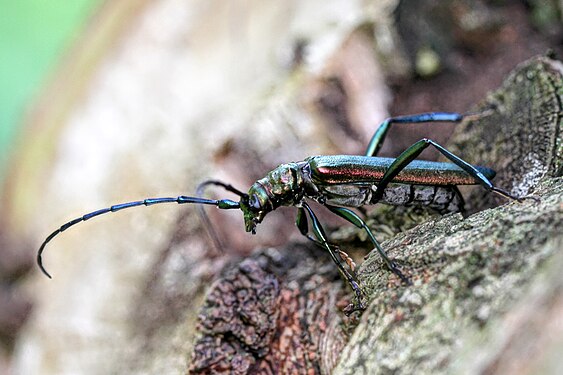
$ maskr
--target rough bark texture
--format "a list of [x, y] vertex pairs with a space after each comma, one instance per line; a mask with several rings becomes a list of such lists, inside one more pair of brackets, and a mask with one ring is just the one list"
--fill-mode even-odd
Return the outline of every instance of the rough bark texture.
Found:
[[[501, 88], [489, 96], [479, 109], [495, 106], [493, 114], [462, 126], [452, 142], [463, 156], [474, 163], [493, 166], [500, 173], [494, 182], [517, 194], [534, 194], [540, 201], [510, 202], [501, 206], [480, 211], [466, 218], [458, 214], [429, 221], [396, 236], [382, 245], [414, 282], [412, 286], [402, 286], [384, 269], [378, 255], [372, 253], [360, 267], [358, 275], [369, 293], [371, 302], [349, 342], [334, 373], [341, 374], [412, 373], [556, 373], [562, 370], [556, 354], [563, 344], [561, 327], [563, 280], [562, 274], [563, 188], [561, 179], [563, 71], [561, 63], [542, 57], [525, 62], [513, 72]], [[492, 204], [490, 199], [480, 199], [478, 190], [468, 198], [473, 210]]]
[[[336, 373], [341, 374], [408, 373], [535, 373], [555, 360], [550, 351], [562, 343], [552, 327], [560, 331], [563, 279], [558, 271], [563, 258], [557, 251], [562, 247], [563, 187], [559, 178], [561, 167], [562, 65], [542, 56], [522, 64], [507, 79], [502, 87], [491, 95], [477, 109], [487, 115], [459, 127], [460, 135], [454, 142], [460, 156], [483, 165], [494, 166], [498, 172], [497, 184], [518, 195], [534, 194], [538, 198], [517, 202], [502, 202], [501, 207], [478, 187], [469, 196], [469, 207], [477, 213], [465, 218], [459, 213], [437, 218], [415, 209], [381, 209], [374, 212], [372, 223], [377, 230], [385, 226], [392, 234], [422, 223], [394, 236], [382, 245], [414, 284], [407, 287], [385, 268], [377, 252], [372, 252], [357, 271], [371, 304], [356, 328], [342, 313], [342, 292], [328, 259], [311, 258], [312, 249], [290, 244], [284, 249], [262, 251], [239, 263], [230, 264], [224, 276], [213, 285], [199, 316], [198, 333], [190, 369], [194, 373]], [[530, 300], [536, 301], [535, 309], [526, 308]], [[349, 329], [352, 333], [349, 343], [344, 347]], [[354, 236], [340, 232], [340, 239]]]
[[[520, 325], [556, 333], [560, 290], [548, 271], [560, 269], [547, 246], [559, 240], [557, 232], [547, 239], [560, 221], [560, 196], [479, 212], [498, 204], [479, 187], [465, 193], [472, 212], [490, 216], [490, 223], [480, 216], [444, 218], [418, 210], [377, 207], [368, 220], [380, 240], [395, 239], [385, 244], [416, 283], [406, 288], [371, 257], [359, 271], [373, 302], [362, 318], [341, 314], [351, 295], [325, 253], [303, 240], [294, 226], [295, 208], [271, 213], [254, 238], [243, 231], [239, 212], [220, 212], [212, 221], [226, 244], [226, 256], [213, 257], [210, 242], [196, 218], [194, 207], [157, 207], [105, 216], [73, 228], [49, 244], [44, 261], [55, 278], [49, 281], [35, 274], [24, 284], [35, 310], [15, 342], [13, 361], [15, 373], [68, 374], [144, 373], [181, 374], [188, 372], [281, 372], [314, 373], [378, 371], [408, 372], [413, 368], [457, 372], [484, 368], [501, 372], [518, 356]], [[434, 12], [435, 0], [424, 1], [425, 12], [408, 10], [416, 3], [396, 0], [357, 2], [342, 0], [303, 2], [221, 1], [149, 0], [116, 36], [104, 42], [108, 50], [84, 47], [100, 55], [99, 67], [88, 58], [79, 69], [56, 76], [58, 84], [46, 90], [49, 99], [34, 113], [2, 199], [2, 231], [27, 241], [19, 253], [32, 253], [50, 231], [69, 218], [106, 205], [149, 196], [188, 194], [205, 178], [218, 178], [244, 189], [279, 163], [300, 160], [313, 154], [360, 154], [377, 124], [387, 116], [434, 110], [464, 110], [487, 90], [495, 87], [515, 63], [546, 50], [549, 44], [528, 26], [522, 3], [488, 6], [488, 11], [509, 15], [501, 25], [479, 16], [480, 1], [445, 1], [447, 13]], [[544, 58], [528, 62], [528, 72], [513, 76], [491, 101], [498, 105], [492, 115], [457, 129], [456, 150], [469, 161], [498, 169], [497, 184], [520, 193], [541, 181], [537, 195], [557, 191], [558, 186], [546, 179], [560, 173], [561, 70], [558, 63]], [[440, 42], [433, 36], [446, 37], [446, 49], [437, 49], [441, 64], [434, 79], [412, 78], [409, 58]], [[384, 151], [393, 156], [415, 129], [442, 142], [450, 133], [441, 125], [392, 128]], [[331, 236], [349, 253], [369, 250], [362, 234], [327, 215], [320, 220], [338, 229]], [[516, 328], [498, 328], [509, 314], [516, 314]], [[522, 257], [503, 257], [494, 251], [509, 246]], [[493, 302], [484, 298], [492, 287], [504, 287]], [[543, 348], [556, 348], [545, 334], [536, 342]], [[468, 237], [479, 228], [492, 239]], [[494, 234], [507, 237], [490, 249]], [[509, 289], [510, 277], [525, 280]], [[414, 14], [417, 28], [405, 29]], [[75, 77], [92, 77], [77, 87]], [[472, 321], [470, 308], [483, 308]], [[415, 40], [415, 52], [403, 47]], [[446, 298], [460, 303], [448, 309]], [[127, 9], [135, 0], [118, 2]], [[465, 20], [486, 20], [480, 26]], [[525, 310], [531, 299], [537, 309]], [[459, 249], [475, 244], [466, 254]], [[430, 344], [447, 336], [438, 347]], [[440, 317], [462, 316], [444, 322]], [[0, 347], [0, 372], [4, 369]], [[400, 330], [409, 324], [415, 331]], [[302, 242], [290, 242], [291, 234]], [[480, 345], [483, 336], [490, 346]]]
[[261, 251], [232, 268], [212, 286], [204, 307], [200, 312], [198, 328], [200, 335], [195, 345], [190, 368], [190, 373], [328, 373], [336, 365], [337, 353], [341, 352], [345, 344], [344, 326], [339, 309], [344, 308], [342, 285], [333, 266], [320, 250], [295, 245], [288, 249], [270, 249]]

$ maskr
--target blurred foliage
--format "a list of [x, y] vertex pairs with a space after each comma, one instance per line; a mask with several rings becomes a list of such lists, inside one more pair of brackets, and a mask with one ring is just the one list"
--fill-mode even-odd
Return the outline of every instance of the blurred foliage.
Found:
[[40, 0], [0, 0], [0, 88], [0, 158], [0, 179], [3, 175], [17, 130], [23, 119], [28, 106], [39, 92], [42, 85], [49, 77], [64, 53], [80, 34], [82, 27], [99, 4], [99, 0], [75, 0], [71, 1], [57, 0], [44, 1]]

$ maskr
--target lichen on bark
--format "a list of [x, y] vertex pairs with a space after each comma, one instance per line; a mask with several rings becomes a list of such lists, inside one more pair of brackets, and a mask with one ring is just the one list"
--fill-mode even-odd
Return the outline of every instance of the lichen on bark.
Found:
[[[563, 186], [561, 176], [562, 144], [561, 139], [563, 83], [563, 65], [546, 57], [537, 57], [518, 66], [501, 87], [478, 106], [477, 112], [491, 107], [493, 112], [474, 121], [462, 124], [450, 148], [470, 162], [494, 167], [498, 173], [494, 183], [518, 195], [534, 194], [540, 200], [528, 199], [523, 202], [502, 202], [501, 206], [495, 207], [498, 201], [478, 187], [466, 196], [473, 215], [464, 218], [459, 213], [431, 220], [396, 236], [382, 245], [413, 281], [413, 286], [402, 286], [395, 277], [385, 270], [377, 254], [371, 254], [360, 267], [358, 275], [370, 298], [370, 307], [363, 315], [334, 372], [338, 374], [417, 373], [501, 373], [508, 370], [507, 363], [519, 363], [521, 373], [534, 373], [533, 361], [549, 353], [550, 345], [562, 345], [545, 337], [547, 333], [539, 328], [540, 335], [528, 337], [529, 324], [510, 325], [511, 313], [528, 298], [530, 288], [540, 277], [547, 278], [546, 286], [561, 285], [561, 273], [547, 270], [562, 256], [558, 253], [563, 243]], [[547, 308], [545, 326], [554, 326], [553, 321], [561, 312], [562, 288], [546, 287], [537, 299], [554, 300], [553, 308]], [[508, 325], [514, 342], [525, 336], [531, 348], [524, 357], [509, 345], [494, 345], [506, 331], [499, 328]], [[522, 319], [534, 321], [533, 312]], [[534, 346], [540, 342], [548, 344]]]

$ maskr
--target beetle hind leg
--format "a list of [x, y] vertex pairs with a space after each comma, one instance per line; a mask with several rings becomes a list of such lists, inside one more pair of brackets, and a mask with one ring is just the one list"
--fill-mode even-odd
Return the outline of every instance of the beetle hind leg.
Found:
[[[482, 173], [474, 166], [462, 159], [431, 139], [424, 138], [415, 143], [398, 156], [388, 168], [377, 186], [377, 190], [372, 199], [374, 201], [381, 199], [385, 189], [390, 182], [409, 164], [417, 158], [423, 150], [430, 146], [432, 146], [448, 159], [466, 172], [475, 179], [475, 182], [481, 185], [490, 191], [510, 199], [520, 201], [525, 198], [515, 196], [507, 191], [497, 187]], [[443, 181], [447, 183], [449, 181]]]
[[474, 120], [491, 114], [493, 107], [491, 107], [482, 111], [461, 113], [451, 112], [429, 112], [410, 115], [391, 117], [382, 122], [377, 129], [371, 139], [366, 150], [365, 156], [376, 156], [381, 148], [389, 129], [391, 128], [392, 124], [400, 123], [405, 124], [414, 124], [430, 122], [448, 122], [459, 123], [465, 119], [469, 119]]
[[376, 156], [381, 148], [386, 137], [388, 130], [391, 128], [392, 124], [398, 123], [409, 124], [432, 122], [452, 122], [457, 123], [462, 121], [465, 117], [473, 115], [471, 114], [464, 114], [449, 112], [431, 112], [427, 113], [423, 113], [412, 115], [400, 116], [388, 118], [380, 124], [369, 143], [365, 155], [368, 156]]

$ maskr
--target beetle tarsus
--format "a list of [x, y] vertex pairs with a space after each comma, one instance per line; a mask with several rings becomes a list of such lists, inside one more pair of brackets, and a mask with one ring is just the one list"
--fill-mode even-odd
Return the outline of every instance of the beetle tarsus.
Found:
[[490, 115], [494, 113], [494, 111], [496, 108], [496, 106], [492, 105], [487, 108], [483, 110], [467, 112], [463, 114], [463, 118], [466, 120], [478, 120], [484, 117], [490, 116]]
[[355, 302], [349, 304], [345, 307], [343, 311], [347, 317], [356, 311], [362, 312], [367, 308], [367, 304], [365, 302], [365, 294], [356, 282], [349, 282], [355, 294]]
[[541, 201], [539, 197], [534, 195], [527, 195], [522, 197], [516, 196], [505, 190], [497, 187], [492, 187], [490, 190], [495, 193], [508, 199], [516, 201], [520, 203], [522, 203], [526, 200], [532, 200], [537, 203]]
[[341, 258], [348, 266], [351, 270], [353, 272], [355, 272], [356, 266], [356, 265], [353, 259], [345, 252], [337, 247], [336, 246], [336, 251], [337, 251]]
[[412, 283], [400, 270], [395, 262], [391, 262], [389, 266], [390, 270], [401, 279], [402, 282], [407, 285], [412, 285]]
[[533, 195], [526, 195], [528, 196], [521, 197], [519, 201], [520, 202], [522, 202], [526, 200], [533, 200], [536, 204], [541, 203], [541, 198], [539, 196]]

